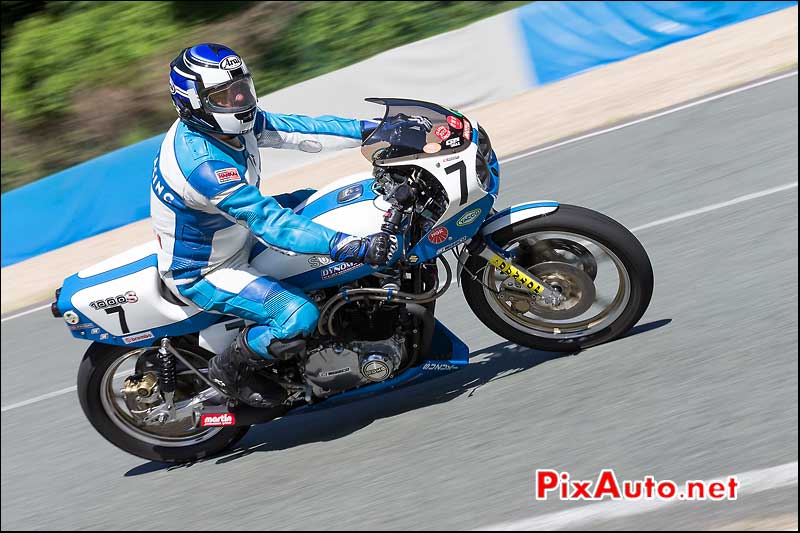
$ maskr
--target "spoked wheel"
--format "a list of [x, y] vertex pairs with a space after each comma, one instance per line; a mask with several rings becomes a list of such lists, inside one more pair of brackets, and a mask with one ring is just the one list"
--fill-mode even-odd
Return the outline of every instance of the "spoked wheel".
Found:
[[613, 340], [631, 329], [645, 312], [652, 296], [653, 284], [652, 268], [646, 252], [637, 239], [619, 223], [599, 213], [575, 206], [561, 205], [557, 211], [546, 216], [516, 223], [493, 234], [496, 243], [514, 255], [514, 262], [525, 268], [563, 296], [561, 303], [553, 305], [534, 295], [479, 257], [471, 255], [462, 274], [463, 291], [470, 306], [481, 321], [498, 334], [521, 345], [552, 351], [574, 351]]
[[[137, 349], [94, 343], [87, 352], [80, 366], [78, 377], [78, 395], [83, 410], [90, 422], [102, 436], [118, 447], [132, 454], [151, 460], [165, 462], [188, 462], [219, 452], [240, 440], [250, 427], [199, 427], [196, 414], [205, 402], [217, 397], [197, 375], [187, 368], [178, 365], [174, 400], [176, 416], [171, 421], [159, 387], [159, 372], [155, 363], [157, 348]], [[197, 369], [205, 369], [207, 362], [202, 356], [186, 350], [179, 350]]]

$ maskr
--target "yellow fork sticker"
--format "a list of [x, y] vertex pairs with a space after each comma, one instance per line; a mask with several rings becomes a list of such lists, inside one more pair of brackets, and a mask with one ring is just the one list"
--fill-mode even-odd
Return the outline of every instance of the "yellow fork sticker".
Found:
[[539, 295], [543, 292], [544, 287], [524, 274], [517, 268], [504, 259], [495, 254], [489, 262], [489, 263], [500, 271], [516, 281], [522, 286], [528, 289], [535, 294]]

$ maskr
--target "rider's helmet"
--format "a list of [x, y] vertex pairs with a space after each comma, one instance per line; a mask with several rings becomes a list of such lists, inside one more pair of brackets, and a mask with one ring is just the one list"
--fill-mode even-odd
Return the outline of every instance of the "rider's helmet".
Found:
[[203, 43], [183, 50], [170, 64], [170, 90], [173, 103], [182, 121], [201, 131], [235, 135], [248, 132], [253, 128], [256, 113], [257, 99], [251, 75], [244, 62], [233, 50], [222, 45], [210, 43]]

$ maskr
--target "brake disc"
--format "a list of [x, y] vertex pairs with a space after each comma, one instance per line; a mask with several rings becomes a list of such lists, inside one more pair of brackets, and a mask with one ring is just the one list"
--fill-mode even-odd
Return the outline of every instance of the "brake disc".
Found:
[[518, 313], [523, 314], [529, 312], [542, 318], [553, 320], [566, 320], [578, 317], [590, 309], [595, 300], [596, 294], [595, 288], [592, 278], [583, 270], [571, 264], [554, 261], [537, 264], [530, 269], [532, 273], [563, 296], [563, 301], [554, 306], [546, 303], [510, 278], [505, 280], [501, 284], [501, 293], [498, 298], [505, 301]]
[[566, 263], [572, 265], [586, 273], [593, 281], [596, 277], [598, 269], [597, 262], [594, 256], [586, 247], [572, 240], [557, 238], [539, 240], [532, 244], [530, 239], [524, 239], [519, 242], [519, 252], [517, 258], [520, 264], [528, 268], [541, 263], [555, 262]]

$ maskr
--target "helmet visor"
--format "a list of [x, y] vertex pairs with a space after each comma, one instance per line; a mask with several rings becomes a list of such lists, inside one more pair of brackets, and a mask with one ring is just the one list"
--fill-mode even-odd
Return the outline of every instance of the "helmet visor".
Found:
[[209, 89], [205, 97], [205, 102], [211, 111], [223, 113], [235, 113], [245, 111], [252, 108], [256, 105], [257, 101], [254, 85], [251, 76], [239, 78], [220, 86]]

